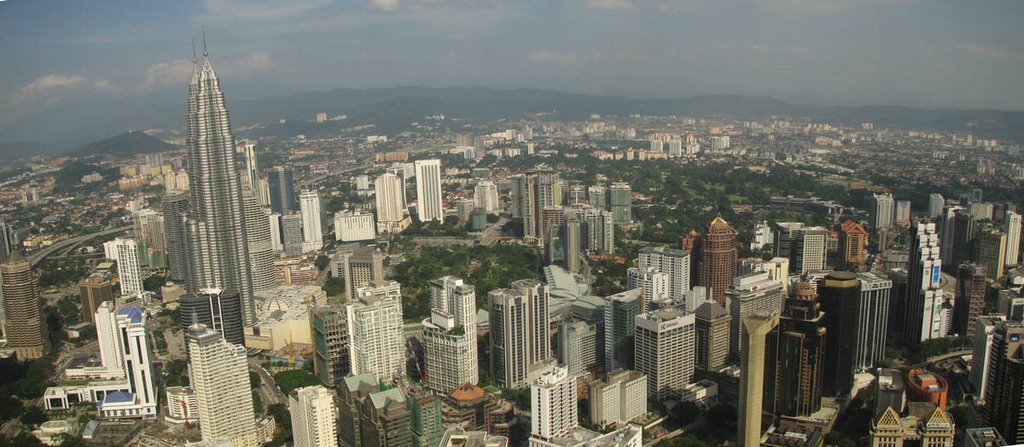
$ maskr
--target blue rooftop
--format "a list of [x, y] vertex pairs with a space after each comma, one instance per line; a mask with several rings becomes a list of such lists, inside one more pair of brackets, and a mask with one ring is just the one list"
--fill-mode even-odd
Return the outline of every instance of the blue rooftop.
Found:
[[132, 402], [133, 398], [132, 394], [128, 392], [119, 391], [115, 391], [106, 395], [103, 401], [103, 404], [123, 403]]
[[118, 311], [118, 316], [123, 315], [128, 316], [131, 323], [136, 324], [140, 324], [143, 314], [143, 310], [137, 307], [133, 306], [125, 306]]

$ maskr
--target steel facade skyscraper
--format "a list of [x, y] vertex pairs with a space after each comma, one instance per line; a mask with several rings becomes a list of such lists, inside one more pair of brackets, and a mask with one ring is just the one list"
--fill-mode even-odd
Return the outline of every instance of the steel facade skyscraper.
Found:
[[235, 165], [235, 139], [232, 135], [229, 114], [220, 85], [204, 46], [203, 60], [200, 66], [193, 58], [194, 68], [190, 83], [186, 117], [191, 216], [187, 228], [189, 243], [189, 286], [192, 292], [207, 288], [234, 288], [240, 291], [243, 305], [243, 320], [246, 325], [253, 323], [255, 315], [252, 297], [252, 275], [240, 177]]
[[417, 210], [420, 221], [425, 222], [433, 220], [440, 221], [444, 220], [443, 200], [442, 197], [441, 168], [440, 160], [434, 159], [429, 160], [418, 160], [414, 162], [416, 174], [417, 194]]

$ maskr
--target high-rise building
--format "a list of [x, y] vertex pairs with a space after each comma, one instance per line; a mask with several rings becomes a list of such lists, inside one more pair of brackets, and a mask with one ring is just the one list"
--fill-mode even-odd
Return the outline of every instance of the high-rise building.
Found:
[[728, 359], [730, 347], [730, 324], [732, 317], [724, 308], [713, 301], [708, 301], [701, 304], [695, 311], [696, 349], [696, 366], [708, 370], [716, 370], [724, 366]]
[[870, 272], [857, 273], [860, 284], [860, 298], [857, 313], [858, 326], [854, 360], [854, 368], [858, 371], [869, 370], [884, 359], [888, 328], [890, 304], [890, 296], [893, 285], [893, 281]]
[[352, 374], [370, 373], [382, 380], [386, 380], [403, 373], [405, 365], [405, 355], [400, 286], [392, 280], [390, 283], [379, 282], [357, 289], [353, 297], [346, 306], [347, 324], [350, 336], [349, 362]]
[[372, 283], [384, 281], [384, 254], [372, 246], [363, 246], [350, 251], [339, 252], [336, 256], [336, 260], [332, 266], [332, 276], [344, 279], [347, 297], [354, 297], [357, 289]]
[[744, 328], [743, 335], [745, 339], [743, 345], [747, 347], [741, 353], [741, 366], [738, 410], [739, 408], [737, 442], [740, 447], [759, 447], [762, 431], [763, 401], [766, 359], [766, 337], [779, 323], [779, 313], [757, 313], [743, 317], [742, 324]]
[[941, 216], [943, 213], [943, 209], [945, 206], [945, 199], [941, 194], [937, 193], [933, 193], [929, 195], [928, 215], [929, 219], [934, 219]]
[[299, 196], [299, 202], [302, 219], [303, 245], [303, 252], [310, 252], [320, 250], [323, 246], [323, 227], [322, 229], [323, 216], [321, 210], [321, 200], [318, 192], [313, 190], [302, 190]]
[[334, 393], [322, 386], [310, 386], [296, 389], [289, 396], [288, 401], [294, 445], [296, 447], [318, 447], [337, 446], [338, 442], [337, 433], [337, 424], [335, 416]]
[[942, 330], [942, 308], [944, 304], [943, 293], [940, 287], [942, 261], [940, 257], [939, 242], [934, 223], [922, 223], [911, 226], [911, 241], [908, 269], [908, 276], [905, 295], [905, 306], [904, 339], [911, 346], [916, 346], [921, 342], [929, 339], [942, 337], [946, 335]]
[[423, 347], [426, 378], [423, 383], [427, 388], [446, 394], [466, 383], [476, 384], [479, 379], [478, 368], [476, 318], [476, 296], [474, 287], [455, 277], [446, 276], [430, 282], [432, 310], [430, 318], [423, 320]]
[[540, 376], [536, 381], [531, 384], [531, 437], [547, 441], [564, 437], [578, 426], [578, 415], [576, 377], [570, 374], [565, 367], [556, 367], [551, 371]]
[[413, 446], [413, 432], [411, 426], [412, 420], [408, 401], [404, 393], [398, 388], [390, 388], [370, 393], [361, 404], [359, 427], [363, 446], [396, 447]]
[[858, 335], [858, 312], [861, 300], [860, 281], [855, 273], [843, 271], [834, 271], [826, 276], [819, 284], [817, 289], [821, 309], [824, 313], [824, 326], [827, 330], [826, 345], [824, 355], [824, 383], [823, 392], [830, 396], [841, 396], [848, 392], [853, 384], [853, 378], [856, 367], [855, 358]]
[[188, 269], [188, 261], [186, 247], [185, 221], [189, 208], [188, 195], [185, 191], [171, 190], [166, 193], [161, 201], [164, 217], [164, 235], [167, 253], [170, 278], [174, 280], [181, 281], [186, 278]]
[[557, 173], [547, 172], [532, 172], [526, 175], [515, 175], [510, 178], [511, 182], [512, 213], [514, 218], [523, 218], [524, 239], [533, 243], [546, 242], [547, 229], [543, 220], [543, 211], [547, 208], [557, 208], [562, 206], [562, 182]]
[[186, 339], [190, 351], [191, 387], [195, 390], [200, 422], [200, 429], [203, 441], [227, 441], [238, 447], [260, 446], [257, 436], [246, 352], [245, 347], [225, 341], [218, 332], [201, 324], [189, 326]]
[[726, 306], [725, 294], [736, 274], [737, 266], [737, 251], [735, 239], [735, 231], [726, 221], [719, 216], [710, 222], [704, 234], [699, 240], [699, 285], [707, 287], [710, 291], [710, 296], [722, 306]]
[[825, 358], [827, 354], [826, 343], [831, 335], [825, 326], [826, 313], [822, 311], [818, 295], [810, 283], [801, 281], [796, 284], [786, 303], [785, 309], [767, 340], [765, 396], [768, 400], [765, 412], [771, 414], [776, 418], [784, 416], [808, 416], [820, 409], [823, 387], [827, 377]]
[[868, 233], [863, 224], [848, 219], [841, 225], [840, 236], [840, 248], [841, 258], [844, 263], [855, 264], [863, 264], [867, 259], [867, 254], [866, 247], [868, 239]]
[[590, 205], [594, 208], [601, 210], [607, 210], [607, 193], [605, 187], [601, 185], [593, 185], [588, 187], [588, 200]]
[[510, 288], [493, 290], [488, 294], [490, 339], [490, 367], [492, 379], [501, 386], [512, 389], [525, 387], [529, 383], [531, 372], [535, 371], [551, 358], [549, 319], [550, 290], [548, 286], [535, 280], [520, 280], [512, 283]]
[[985, 398], [985, 419], [988, 425], [994, 427], [1011, 444], [1024, 444], [1024, 385], [1024, 325], [1019, 322], [996, 322], [991, 349]]
[[273, 213], [284, 215], [299, 210], [296, 202], [293, 172], [290, 168], [275, 166], [268, 173], [268, 183], [270, 195], [270, 206]]
[[255, 150], [256, 146], [253, 142], [243, 141], [238, 144], [237, 151], [243, 154], [245, 165], [245, 170], [242, 178], [244, 183], [243, 186], [247, 186], [251, 191], [259, 191], [259, 180], [257, 155]]
[[376, 229], [373, 215], [368, 213], [345, 211], [340, 211], [334, 215], [334, 220], [335, 240], [341, 242], [358, 242], [371, 241], [377, 237]]
[[687, 314], [679, 308], [667, 308], [639, 315], [635, 319], [635, 369], [648, 376], [648, 398], [660, 401], [680, 397], [684, 387], [690, 383], [694, 375], [696, 342], [695, 329], [695, 314]]
[[794, 273], [805, 273], [809, 271], [821, 270], [825, 269], [827, 257], [827, 246], [829, 238], [829, 233], [827, 229], [818, 226], [806, 227], [801, 229], [791, 243], [790, 263], [791, 269]]
[[371, 374], [350, 375], [343, 377], [337, 391], [339, 403], [338, 405], [339, 423], [338, 436], [340, 445], [348, 447], [360, 447], [364, 445], [362, 441], [361, 418], [362, 407], [366, 398], [372, 393], [379, 391], [381, 383]]
[[417, 199], [417, 211], [420, 222], [434, 221], [443, 221], [444, 217], [441, 177], [441, 160], [431, 159], [429, 160], [419, 160], [415, 161]]
[[988, 391], [989, 372], [993, 359], [991, 348], [995, 339], [996, 326], [1007, 319], [1002, 315], [987, 315], [978, 317], [975, 321], [974, 339], [972, 361], [969, 380], [973, 387], [979, 404], [983, 404]]
[[99, 306], [103, 302], [114, 300], [111, 282], [103, 275], [99, 274], [95, 274], [79, 282], [79, 288], [81, 300], [81, 307], [84, 321], [95, 324], [94, 315]]
[[975, 320], [984, 310], [986, 298], [986, 282], [985, 267], [974, 263], [964, 263], [959, 266], [956, 281], [957, 291], [954, 303], [953, 324], [953, 330], [958, 334], [974, 338], [975, 330]]
[[868, 198], [868, 209], [871, 226], [876, 231], [882, 228], [888, 228], [893, 226], [895, 219], [895, 202], [891, 194], [887, 193], [876, 193]]
[[567, 213], [565, 222], [562, 227], [561, 236], [564, 247], [565, 268], [571, 273], [579, 273], [581, 261], [581, 252], [582, 248], [581, 233], [581, 225], [575, 213]]
[[577, 319], [565, 319], [558, 323], [555, 347], [555, 355], [559, 362], [567, 368], [572, 375], [579, 376], [587, 374], [590, 370], [598, 365], [600, 360], [599, 343], [599, 328], [597, 324]]
[[245, 224], [247, 228], [247, 234], [252, 274], [253, 291], [260, 291], [276, 287], [274, 263], [275, 257], [272, 239], [270, 223], [266, 210], [260, 206], [258, 199], [250, 189], [246, 188], [242, 190], [245, 213]]
[[0, 267], [0, 298], [2, 296], [5, 319], [4, 327], [8, 350], [12, 349], [19, 360], [33, 360], [44, 356], [51, 349], [36, 279], [29, 263], [20, 252], [14, 251]]
[[189, 88], [188, 107], [186, 115], [187, 133], [186, 140], [191, 200], [190, 220], [185, 229], [188, 242], [189, 290], [194, 291], [207, 288], [235, 288], [242, 297], [244, 322], [251, 325], [255, 319], [255, 310], [252, 298], [252, 275], [240, 178], [235, 165], [235, 142], [227, 109], [217, 76], [204, 50], [202, 66], [195, 64]]
[[280, 216], [281, 236], [281, 240], [286, 257], [301, 256], [304, 252], [303, 229], [303, 220], [302, 215], [293, 213]]
[[632, 194], [631, 185], [623, 182], [616, 182], [611, 184], [609, 191], [609, 199], [610, 211], [612, 212], [614, 221], [616, 225], [629, 225], [632, 221]]
[[959, 265], [965, 262], [972, 260], [974, 242], [978, 232], [977, 219], [968, 210], [960, 209], [956, 211], [952, 220], [952, 245], [953, 253], [949, 254], [952, 265]]
[[644, 312], [658, 308], [675, 306], [669, 292], [669, 275], [658, 271], [652, 267], [642, 268], [632, 267], [627, 270], [627, 289], [632, 290], [636, 289], [640, 290], [642, 299], [642, 308]]
[[139, 242], [133, 239], [127, 239], [118, 237], [113, 242], [117, 255], [117, 268], [121, 295], [126, 295], [144, 292], [141, 258], [144, 254], [144, 249]]
[[407, 406], [410, 416], [410, 426], [412, 442], [412, 447], [436, 447], [441, 441], [444, 431], [442, 416], [441, 400], [432, 393], [420, 387], [411, 386], [405, 389]]
[[995, 228], [985, 228], [978, 233], [976, 237], [977, 255], [977, 261], [981, 266], [985, 267], [986, 277], [994, 281], [1002, 277], [1006, 260], [1007, 235], [1002, 231]]
[[153, 209], [146, 208], [136, 211], [132, 215], [133, 232], [136, 239], [145, 245], [146, 249], [162, 252], [166, 251], [166, 241], [164, 233], [163, 214]]
[[[691, 264], [690, 254], [687, 250], [675, 249], [662, 246], [658, 247], [645, 247], [639, 250], [637, 265], [641, 269], [651, 267], [658, 271], [668, 275], [669, 296], [674, 300], [681, 301], [690, 290]], [[687, 309], [691, 313], [694, 309]]]
[[0, 263], [5, 263], [15, 247], [15, 241], [13, 229], [9, 224], [3, 221], [0, 221]]
[[605, 255], [614, 253], [615, 249], [614, 234], [614, 220], [611, 212], [604, 210], [600, 210], [593, 208], [585, 208], [581, 210], [582, 216], [582, 233], [581, 238], [586, 247], [589, 251]]
[[310, 309], [310, 322], [313, 345], [313, 358], [314, 372], [324, 385], [330, 387], [340, 386], [344, 378], [351, 372], [349, 348], [349, 336], [347, 314], [343, 306], [318, 306]]
[[955, 235], [956, 219], [956, 214], [962, 212], [963, 208], [957, 205], [948, 205], [943, 208], [943, 212], [936, 220], [941, 231], [941, 250], [943, 263], [947, 265], [960, 265], [954, 264], [953, 255], [955, 248], [956, 239]]
[[743, 342], [746, 338], [742, 321], [746, 316], [761, 312], [768, 313], [774, 312], [779, 313], [782, 309], [785, 296], [785, 290], [781, 282], [770, 278], [767, 272], [757, 272], [737, 277], [732, 280], [732, 286], [727, 293], [727, 307], [732, 317], [730, 339], [732, 355], [737, 356], [745, 349]]
[[500, 205], [497, 187], [494, 183], [488, 180], [482, 180], [474, 188], [474, 203], [475, 207], [482, 209], [489, 214], [496, 214], [500, 209]]
[[636, 371], [624, 370], [618, 370], [609, 373], [606, 379], [592, 382], [589, 387], [590, 403], [590, 411], [589, 418], [592, 424], [597, 427], [605, 427], [611, 425], [627, 423], [647, 413], [647, 376]]
[[378, 230], [382, 233], [398, 233], [405, 229], [409, 223], [403, 212], [406, 208], [404, 183], [401, 178], [390, 172], [381, 175], [374, 181], [375, 194], [376, 214]]
[[894, 220], [896, 224], [901, 225], [909, 225], [911, 217], [911, 202], [907, 200], [900, 200], [896, 202], [895, 207]]
[[[198, 323], [218, 333], [228, 342], [237, 345], [244, 345], [244, 334], [242, 316], [242, 305], [239, 293], [233, 289], [205, 289], [196, 292], [187, 294], [179, 298], [179, 310], [182, 326], [186, 333], [191, 326]], [[190, 345], [186, 344], [186, 352], [189, 356]]]
[[619, 369], [632, 369], [634, 364], [635, 316], [642, 314], [642, 305], [641, 290], [634, 289], [607, 297], [607, 303], [604, 308], [604, 350], [605, 370], [609, 372]]
[[1020, 260], [1020, 251], [1021, 237], [1022, 219], [1021, 214], [1008, 210], [1005, 215], [1003, 231], [1006, 235], [1005, 265], [1017, 265]]

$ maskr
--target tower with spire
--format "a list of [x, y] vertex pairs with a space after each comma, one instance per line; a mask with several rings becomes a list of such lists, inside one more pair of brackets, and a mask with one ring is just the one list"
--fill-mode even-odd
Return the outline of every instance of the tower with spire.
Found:
[[242, 299], [242, 315], [244, 325], [254, 323], [253, 282], [241, 183], [234, 159], [236, 141], [232, 133], [229, 114], [217, 76], [210, 61], [204, 31], [202, 61], [196, 58], [193, 42], [193, 72], [189, 87], [186, 116], [188, 169], [190, 189], [190, 205], [185, 227], [187, 265], [186, 284], [190, 292], [213, 288], [221, 289], [232, 288], [239, 291]]

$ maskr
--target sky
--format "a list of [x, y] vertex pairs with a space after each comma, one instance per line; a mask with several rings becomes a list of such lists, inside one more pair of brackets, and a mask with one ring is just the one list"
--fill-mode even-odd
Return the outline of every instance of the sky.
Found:
[[91, 99], [185, 94], [191, 67], [193, 37], [201, 53], [204, 26], [210, 56], [228, 94], [240, 98], [255, 98], [338, 88], [478, 86], [551, 89], [579, 93], [671, 98], [708, 94], [764, 95], [791, 102], [825, 105], [903, 105], [932, 108], [985, 108], [1024, 110], [1024, 2], [1012, 0], [321, 0], [104, 0], [0, 0], [0, 114], [25, 114]]

